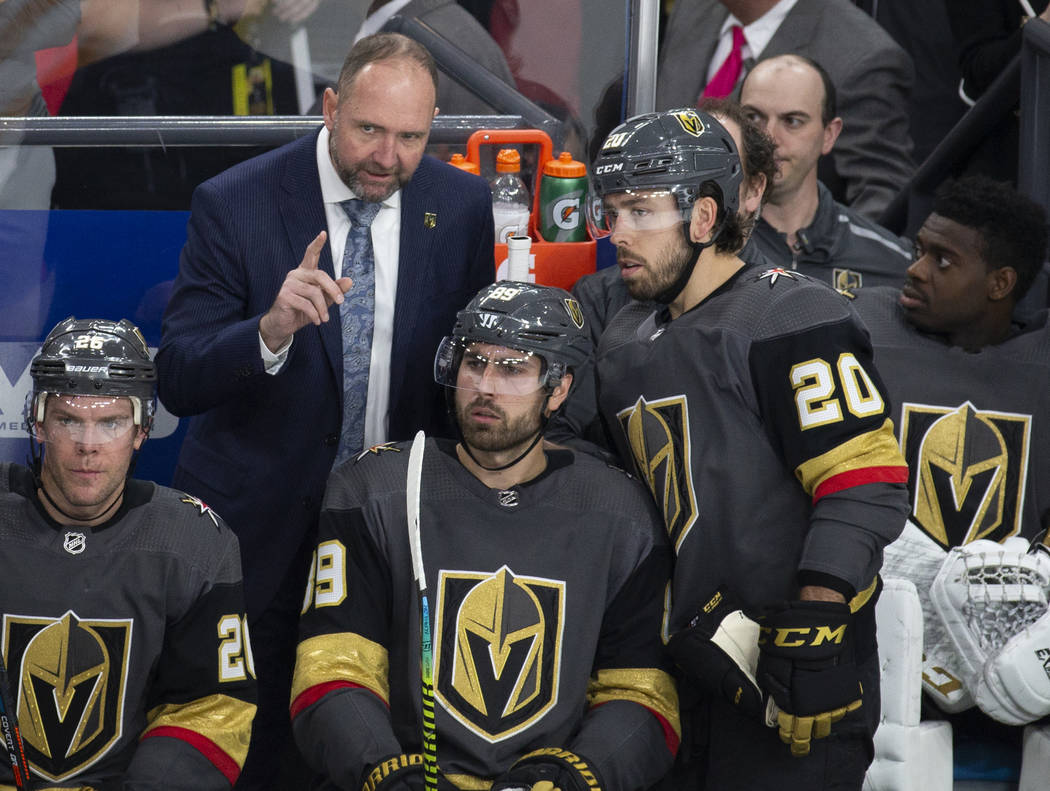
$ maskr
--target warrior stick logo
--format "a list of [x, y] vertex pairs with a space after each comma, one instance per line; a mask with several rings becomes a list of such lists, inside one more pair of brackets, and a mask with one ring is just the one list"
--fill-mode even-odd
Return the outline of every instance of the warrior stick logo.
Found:
[[940, 546], [947, 549], [982, 538], [1000, 542], [1019, 532], [1028, 469], [1031, 416], [978, 410], [968, 401], [957, 407], [903, 404], [901, 424], [901, 446], [912, 473], [909, 485], [912, 489], [913, 521]]
[[17, 714], [29, 764], [36, 772], [52, 781], [64, 781], [100, 760], [122, 736], [124, 697], [132, 634], [132, 620], [83, 620], [71, 610], [59, 618], [4, 615], [3, 636], [12, 680], [17, 679]]
[[564, 614], [565, 582], [517, 576], [505, 565], [495, 572], [440, 572], [435, 643], [440, 647], [435, 654], [436, 695], [446, 709], [469, 730], [490, 742], [498, 742], [524, 730], [548, 712], [557, 703]]
[[677, 551], [699, 516], [691, 475], [689, 418], [686, 396], [680, 395], [651, 402], [642, 397], [631, 407], [618, 413], [620, 424], [628, 441], [640, 476], [652, 493], [658, 508], [663, 515], [667, 532]]

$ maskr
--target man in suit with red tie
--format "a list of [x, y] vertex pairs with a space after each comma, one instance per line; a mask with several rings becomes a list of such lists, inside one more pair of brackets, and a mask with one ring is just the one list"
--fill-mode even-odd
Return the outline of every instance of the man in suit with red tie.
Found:
[[395, 34], [378, 34], [358, 41], [348, 56], [336, 89], [324, 92], [324, 127], [315, 134], [232, 168], [197, 188], [179, 272], [164, 319], [158, 362], [161, 400], [174, 415], [193, 416], [174, 475], [175, 485], [201, 498], [223, 516], [240, 538], [250, 627], [256, 637], [255, 662], [260, 680], [259, 705], [249, 758], [237, 788], [291, 788], [280, 775], [282, 754], [291, 744], [287, 709], [298, 618], [321, 497], [332, 464], [380, 442], [408, 438], [420, 427], [436, 435], [448, 432], [443, 395], [431, 378], [433, 353], [457, 311], [494, 276], [491, 196], [484, 180], [423, 155], [435, 108], [436, 70], [428, 52], [412, 40]]
[[915, 75], [911, 59], [876, 22], [847, 0], [677, 0], [672, 10], [661, 47], [657, 86], [657, 110], [695, 105], [700, 96], [729, 95], [738, 98], [741, 79], [756, 61], [784, 54], [802, 54], [824, 65], [838, 89], [838, 104], [844, 127], [832, 155], [821, 162], [820, 180], [831, 188], [836, 199], [875, 221], [913, 173], [907, 101]]

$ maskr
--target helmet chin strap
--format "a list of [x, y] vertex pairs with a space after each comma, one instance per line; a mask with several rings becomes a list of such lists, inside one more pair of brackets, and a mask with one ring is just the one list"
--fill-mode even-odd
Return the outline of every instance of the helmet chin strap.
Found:
[[706, 242], [694, 242], [689, 237], [688, 224], [683, 223], [682, 230], [686, 243], [692, 247], [692, 254], [689, 260], [682, 268], [679, 274], [672, 283], [653, 297], [654, 301], [667, 305], [674, 301], [683, 291], [690, 279], [701, 254], [703, 250], [715, 244], [724, 223], [724, 219], [713, 231], [710, 240]]
[[125, 485], [120, 492], [106, 508], [98, 514], [86, 519], [70, 514], [57, 505], [48, 493], [45, 487], [41, 484], [38, 489], [44, 497], [49, 505], [62, 515], [73, 522], [84, 522], [98, 520], [106, 516], [122, 501], [126, 488], [126, 479]]
[[511, 461], [506, 464], [500, 466], [490, 467], [481, 463], [472, 451], [469, 445], [465, 440], [460, 429], [457, 421], [457, 431], [461, 445], [470, 458], [480, 467], [486, 471], [492, 472], [505, 470], [515, 465], [525, 458], [539, 442], [542, 438], [545, 429], [549, 421], [549, 417], [545, 416], [541, 420], [541, 426], [526, 449]]
[[[500, 466], [490, 467], [481, 463], [475, 455], [466, 441], [456, 415], [453, 392], [454, 388], [445, 386], [446, 404], [460, 444], [472, 461], [485, 471], [492, 472], [502, 471], [514, 466], [529, 454], [542, 438], [549, 421], [553, 414], [541, 416], [541, 425], [527, 448], [510, 462]], [[548, 392], [548, 397], [553, 390], [551, 388]]]

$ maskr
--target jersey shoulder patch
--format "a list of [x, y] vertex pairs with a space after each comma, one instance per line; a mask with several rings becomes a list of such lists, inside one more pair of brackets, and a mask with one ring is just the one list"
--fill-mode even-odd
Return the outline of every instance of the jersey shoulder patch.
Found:
[[199, 498], [182, 492], [179, 502], [190, 506], [196, 510], [200, 518], [209, 518], [215, 527], [219, 528], [219, 522], [215, 512]]

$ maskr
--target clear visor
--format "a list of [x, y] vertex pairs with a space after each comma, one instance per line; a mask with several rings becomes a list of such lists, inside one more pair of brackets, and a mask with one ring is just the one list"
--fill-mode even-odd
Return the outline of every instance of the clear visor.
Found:
[[548, 377], [542, 358], [533, 353], [496, 345], [470, 341], [463, 338], [445, 337], [442, 342], [435, 359], [435, 380], [438, 384], [459, 389], [503, 395], [527, 395], [537, 392], [546, 386]]
[[670, 190], [629, 190], [601, 195], [596, 194], [593, 190], [588, 194], [586, 209], [588, 226], [594, 238], [608, 236], [615, 232], [662, 231], [684, 222], [688, 222], [690, 218], [690, 208], [679, 208], [677, 198]]
[[43, 421], [35, 424], [35, 436], [42, 441], [60, 442], [64, 441], [89, 445], [103, 445], [125, 438], [135, 429], [136, 425], [131, 404], [128, 398], [122, 397], [105, 398], [97, 397], [54, 395], [47, 399]]

